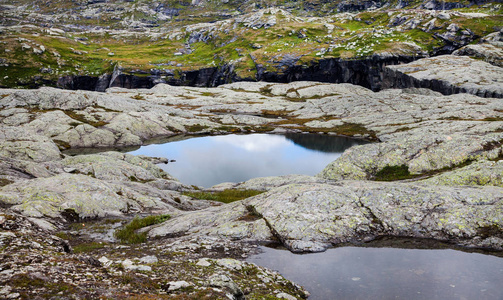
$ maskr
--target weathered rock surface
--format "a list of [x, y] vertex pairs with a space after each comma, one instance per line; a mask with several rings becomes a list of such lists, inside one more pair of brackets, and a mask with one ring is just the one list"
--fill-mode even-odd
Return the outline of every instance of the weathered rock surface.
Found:
[[[347, 242], [361, 242], [371, 240], [377, 236], [384, 235], [418, 237], [452, 241], [471, 246], [486, 247], [503, 249], [503, 236], [499, 229], [503, 223], [503, 203], [501, 197], [503, 190], [499, 187], [450, 187], [395, 183], [380, 183], [361, 181], [348, 181], [335, 184], [295, 184], [278, 187], [258, 196], [222, 207], [203, 210], [196, 213], [178, 216], [150, 230], [149, 236], [170, 236], [183, 234], [191, 236], [206, 235], [225, 236], [235, 239], [249, 239], [253, 240], [276, 237], [290, 250], [298, 252], [310, 251], [315, 252], [324, 250], [332, 245]], [[495, 235], [487, 234], [486, 229], [500, 232]]]
[[499, 47], [489, 43], [481, 43], [483, 44], [468, 45], [457, 50], [452, 55], [460, 55], [473, 57], [478, 59], [482, 59], [487, 62], [499, 67], [503, 67], [503, 47], [499, 45]]
[[179, 209], [186, 210], [193, 210], [208, 207], [210, 203], [203, 201], [194, 201], [173, 191], [188, 188], [182, 184], [146, 159], [116, 152], [106, 152], [100, 154], [75, 156], [66, 158], [60, 161], [37, 165], [32, 162], [8, 159], [2, 160], [3, 179], [6, 186], [0, 189], [0, 201], [12, 209], [30, 217], [47, 218], [56, 224], [83, 219], [110, 216], [121, 216], [125, 214], [150, 212], [155, 213], [177, 213]]
[[429, 88], [447, 95], [457, 93], [468, 93], [484, 97], [488, 97], [503, 98], [503, 69], [485, 62], [462, 56], [445, 55], [436, 57], [422, 59], [408, 64], [391, 66], [386, 67], [385, 75], [386, 81], [385, 86], [396, 88], [416, 87]]
[[[214, 133], [267, 131], [274, 129], [279, 133], [290, 130], [349, 135], [382, 141], [353, 148], [319, 174], [325, 179], [373, 179], [379, 171], [388, 166], [407, 166], [411, 175], [442, 171], [475, 160], [500, 158], [502, 151], [503, 104], [501, 99], [482, 98], [467, 94], [444, 96], [426, 89], [387, 90], [376, 93], [364, 88], [347, 84], [336, 85], [305, 82], [279, 84], [240, 82], [211, 89], [168, 86], [162, 83], [151, 90], [110, 89], [107, 93], [64, 91], [48, 88], [42, 89], [40, 100], [36, 91], [20, 91], [8, 90], [0, 103], [3, 113], [1, 118], [4, 141], [1, 147], [3, 156], [16, 159], [42, 161], [59, 160], [61, 155], [49, 138], [61, 148], [93, 146], [110, 147], [125, 145], [139, 145], [153, 137], [166, 137], [182, 133]], [[150, 184], [160, 186], [170, 185], [169, 189], [179, 189], [174, 181], [160, 181], [138, 174], [144, 180], [152, 180]], [[30, 136], [30, 141], [19, 146], [18, 136], [22, 130]], [[136, 171], [124, 171], [124, 177], [136, 176]], [[113, 172], [105, 164], [99, 172]], [[58, 107], [75, 108], [74, 110], [62, 111]], [[86, 175], [90, 168], [79, 167]]]
[[421, 181], [422, 182], [429, 185], [464, 186], [462, 185], [471, 186], [496, 186], [503, 187], [503, 160], [493, 161], [486, 161], [482, 160], [473, 163], [468, 166], [438, 175]]
[[[211, 261], [204, 253], [220, 251], [219, 259], [236, 253], [235, 259], [247, 254], [237, 251], [249, 242], [279, 241], [290, 250], [300, 252], [316, 252], [341, 243], [363, 243], [381, 236], [404, 236], [437, 239], [472, 247], [503, 249], [501, 162], [503, 155], [503, 99], [484, 98], [469, 94], [444, 95], [426, 88], [392, 89], [377, 92], [349, 84], [331, 84], [303, 81], [287, 84], [239, 82], [214, 88], [177, 87], [161, 84], [150, 90], [108, 89], [106, 93], [49, 89], [20, 91], [2, 89], [0, 103], [0, 202], [8, 214], [29, 218], [40, 229], [57, 231], [74, 222], [97, 218], [103, 228], [89, 232], [77, 225], [78, 234], [69, 233], [77, 245], [89, 242], [118, 243], [103, 217], [126, 218], [146, 214], [170, 214], [171, 218], [163, 223], [140, 229], [151, 241], [133, 249], [104, 245], [105, 250], [92, 250], [97, 258], [83, 258], [84, 264], [108, 266], [115, 272], [120, 268], [128, 272], [147, 272], [171, 271], [156, 250], [169, 249], [166, 258], [186, 250], [195, 260], [192, 265], [186, 258], [177, 259], [175, 264], [197, 268], [187, 274], [203, 273], [215, 280], [196, 281], [190, 276], [177, 275], [163, 281], [164, 291], [183, 294], [186, 289], [216, 288], [224, 292], [218, 296], [238, 297], [249, 292], [240, 277], [233, 277], [224, 272], [204, 273], [204, 268], [218, 267], [244, 276], [250, 266], [237, 264], [233, 261]], [[109, 148], [185, 138], [182, 134], [223, 134], [232, 132], [269, 132], [273, 133], [304, 132], [346, 135], [375, 141], [350, 148], [317, 176], [292, 175], [252, 179], [241, 183], [222, 183], [208, 190], [251, 189], [266, 191], [260, 195], [226, 205], [191, 198], [181, 193], [195, 188], [181, 183], [154, 164], [169, 162], [169, 158], [147, 158], [111, 151], [84, 155], [75, 151], [88, 146]], [[413, 182], [372, 182], [388, 170], [405, 170]], [[156, 256], [159, 262], [150, 264], [133, 255], [137, 251]], [[25, 289], [14, 287], [8, 291], [28, 293]], [[283, 293], [300, 296], [299, 289]], [[55, 278], [50, 268], [44, 270], [51, 279]], [[268, 285], [264, 288], [270, 292], [277, 288]], [[72, 149], [74, 157], [61, 149]], [[3, 282], [13, 279], [9, 274]], [[209, 289], [201, 294], [212, 294]]]

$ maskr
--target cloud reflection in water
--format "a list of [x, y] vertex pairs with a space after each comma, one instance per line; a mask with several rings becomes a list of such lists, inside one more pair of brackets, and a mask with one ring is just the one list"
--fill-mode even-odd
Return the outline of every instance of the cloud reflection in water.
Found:
[[450, 250], [402, 249], [392, 248], [368, 248], [346, 247], [330, 249], [323, 253], [298, 255], [285, 250], [272, 249], [263, 247], [263, 253], [250, 257], [247, 261], [279, 271], [285, 277], [305, 287], [312, 295], [308, 298], [313, 300], [326, 299], [462, 299], [503, 299], [503, 258], [494, 256]]
[[[233, 135], [200, 137], [158, 145], [152, 145], [144, 146], [130, 154], [164, 157], [176, 160], [176, 162], [161, 166], [164, 170], [184, 183], [207, 187], [224, 182], [239, 182], [258, 177], [297, 174], [314, 175], [320, 172], [326, 165], [340, 156], [345, 149], [363, 142], [341, 137], [299, 134], [289, 134], [288, 136], [267, 134], [251, 134], [249, 135]], [[300, 146], [306, 144], [310, 149]], [[322, 146], [316, 144], [322, 142]]]

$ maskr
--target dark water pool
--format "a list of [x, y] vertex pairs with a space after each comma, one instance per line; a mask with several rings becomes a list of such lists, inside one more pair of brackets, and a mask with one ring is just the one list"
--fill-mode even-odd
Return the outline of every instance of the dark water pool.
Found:
[[449, 249], [413, 249], [346, 247], [331, 249], [323, 253], [305, 254], [294, 254], [286, 250], [263, 247], [263, 253], [250, 257], [247, 261], [279, 271], [282, 275], [306, 288], [311, 294], [310, 300], [343, 299], [458, 299], [468, 299], [486, 300], [503, 299], [503, 258], [479, 253], [470, 253]]
[[312, 134], [289, 134], [285, 135], [263, 134], [252, 134], [248, 135], [233, 135], [200, 137], [162, 144], [156, 144], [145, 146], [129, 154], [165, 157], [177, 161], [166, 165], [160, 165], [164, 170], [186, 184], [208, 187], [224, 182], [239, 182], [258, 177], [273, 176], [292, 174], [314, 175], [318, 173], [328, 164], [340, 156], [344, 150], [352, 146], [364, 143], [364, 141], [341, 137]]

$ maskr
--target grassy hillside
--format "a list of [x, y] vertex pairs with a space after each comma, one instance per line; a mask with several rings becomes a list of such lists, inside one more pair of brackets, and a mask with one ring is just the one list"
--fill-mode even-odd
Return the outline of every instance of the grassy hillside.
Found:
[[[457, 9], [444, 13], [438, 11], [383, 8], [370, 11], [330, 14], [320, 17], [303, 17], [308, 11], [315, 15], [333, 11], [329, 6], [340, 2], [322, 1], [261, 1], [257, 2], [239, 1], [206, 1], [193, 6], [187, 1], [161, 1], [154, 4], [149, 1], [113, 1], [91, 4], [86, 1], [18, 1], [8, 3], [23, 9], [3, 9], [0, 13], [3, 17], [0, 40], [0, 87], [30, 87], [42, 84], [52, 84], [60, 77], [66, 75], [81, 75], [98, 76], [112, 71], [115, 66], [120, 66], [127, 72], [138, 74], [150, 74], [154, 69], [163, 70], [175, 76], [182, 71], [232, 64], [238, 76], [254, 80], [259, 64], [269, 71], [280, 72], [288, 65], [306, 65], [323, 58], [357, 59], [374, 55], [418, 55], [431, 52], [453, 43], [477, 43], [482, 37], [502, 28], [502, 9], [500, 4], [489, 4]], [[280, 4], [283, 8], [254, 9]], [[244, 15], [240, 10], [251, 12]], [[452, 32], [452, 23], [457, 30]]]

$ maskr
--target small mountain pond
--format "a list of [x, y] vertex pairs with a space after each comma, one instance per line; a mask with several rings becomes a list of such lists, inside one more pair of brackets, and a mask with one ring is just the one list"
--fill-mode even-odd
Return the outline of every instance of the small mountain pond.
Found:
[[258, 177], [273, 176], [292, 174], [314, 175], [320, 172], [326, 166], [340, 156], [344, 150], [352, 146], [365, 143], [365, 141], [344, 137], [314, 134], [288, 134], [284, 135], [270, 134], [259, 134], [233, 135], [199, 137], [159, 144], [151, 144], [129, 153], [135, 155], [143, 155], [168, 158], [177, 162], [159, 165], [164, 170], [185, 184], [201, 186], [207, 188], [223, 182], [239, 182]]
[[[261, 247], [262, 253], [250, 257], [246, 261], [278, 271], [286, 278], [301, 285], [311, 293], [310, 300], [344, 299], [435, 299], [449, 300], [472, 299], [482, 300], [503, 299], [503, 260], [501, 251], [497, 256], [479, 253], [470, 253], [452, 249], [432, 249], [430, 244], [438, 244], [432, 241], [406, 239], [405, 242], [409, 248], [373, 247], [342, 247], [330, 249], [323, 253], [295, 254], [283, 249]], [[405, 243], [400, 238], [399, 243]]]

